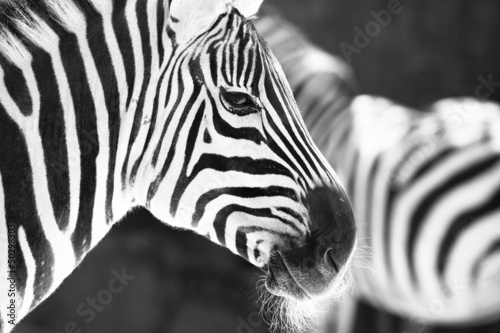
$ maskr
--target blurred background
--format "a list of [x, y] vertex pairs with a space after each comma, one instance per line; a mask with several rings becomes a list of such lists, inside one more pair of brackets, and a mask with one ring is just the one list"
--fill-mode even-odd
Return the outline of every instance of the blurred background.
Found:
[[[27, 317], [13, 332], [72, 332], [99, 333], [103, 332], [236, 333], [268, 332], [268, 326], [258, 314], [259, 306], [256, 300], [256, 286], [260, 272], [235, 255], [203, 238], [188, 232], [176, 231], [164, 226], [145, 211], [139, 209], [117, 226], [50, 298]], [[399, 3], [403, 11], [391, 17], [391, 22], [361, 47], [355, 45], [356, 28], [364, 30], [366, 24], [374, 19], [372, 11], [387, 9], [389, 0], [265, 0], [280, 11], [284, 17], [301, 28], [312, 41], [326, 50], [343, 57], [354, 69], [360, 93], [380, 94], [410, 106], [422, 106], [444, 97], [467, 95], [474, 96], [479, 92], [490, 99], [500, 101], [500, 2], [496, 0], [421, 0], [417, 1], [403, 0]], [[402, 319], [389, 315], [361, 309], [367, 312], [364, 328], [360, 328], [359, 332], [371, 332], [370, 327], [401, 324]], [[498, 323], [480, 328], [457, 329], [425, 328], [424, 332], [500, 332]], [[120, 292], [110, 294], [108, 283], [118, 275], [125, 276]], [[98, 297], [106, 302], [104, 306], [92, 306], [92, 300]]]

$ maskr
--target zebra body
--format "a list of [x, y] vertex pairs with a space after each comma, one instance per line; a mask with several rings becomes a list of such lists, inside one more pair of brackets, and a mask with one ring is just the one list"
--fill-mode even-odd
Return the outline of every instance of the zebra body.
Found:
[[132, 207], [143, 206], [168, 225], [193, 230], [228, 248], [264, 270], [268, 289], [279, 299], [309, 300], [342, 290], [355, 241], [355, 223], [349, 201], [335, 175], [310, 139], [280, 67], [248, 19], [258, 11], [260, 1], [190, 0], [26, 0], [0, 4], [0, 276], [0, 331], [6, 332], [53, 291], [84, 257]]
[[354, 266], [356, 295], [379, 307], [424, 323], [470, 323], [490, 320], [500, 315], [500, 147], [500, 108], [497, 104], [470, 98], [445, 99], [430, 106], [425, 112], [414, 110], [383, 98], [371, 96], [355, 96], [353, 80], [348, 67], [314, 46], [283, 19], [271, 16], [258, 21], [256, 26], [269, 43], [281, 63], [293, 90], [306, 124], [315, 142], [335, 169], [346, 186], [356, 212], [359, 232], [363, 245]]
[[346, 144], [359, 148], [344, 156], [345, 165], [340, 167], [343, 179], [350, 179], [348, 187], [360, 218], [367, 225], [360, 233], [371, 250], [373, 274], [367, 271], [356, 270], [356, 279], [360, 294], [375, 304], [408, 316], [417, 321], [448, 323], [477, 322], [497, 317], [500, 313], [499, 249], [500, 231], [500, 108], [497, 104], [470, 99], [446, 99], [433, 104], [425, 115], [385, 99], [369, 96], [360, 96], [355, 98], [350, 108], [353, 118], [352, 131]]

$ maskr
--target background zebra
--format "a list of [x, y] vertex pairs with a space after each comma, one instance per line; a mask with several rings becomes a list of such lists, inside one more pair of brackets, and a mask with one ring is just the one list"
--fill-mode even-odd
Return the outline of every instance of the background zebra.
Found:
[[[362, 251], [355, 265], [356, 295], [377, 306], [410, 318], [412, 322], [395, 330], [421, 331], [428, 324], [470, 324], [498, 319], [500, 315], [500, 137], [500, 107], [496, 104], [471, 98], [441, 100], [420, 112], [397, 104], [387, 99], [365, 95], [354, 97], [352, 76], [346, 64], [312, 45], [294, 28], [278, 17], [270, 16], [258, 21], [257, 27], [268, 42], [282, 64], [312, 137], [337, 171], [345, 184], [358, 216], [360, 235], [369, 256]], [[363, 331], [361, 322], [368, 319], [359, 316], [343, 324], [341, 331]], [[347, 314], [345, 309], [340, 316], [342, 321]], [[380, 331], [390, 332], [387, 326]], [[377, 329], [364, 324], [372, 331]]]
[[[1, 4], [0, 10], [0, 118], [2, 158], [0, 164], [0, 264], [1, 330], [6, 332], [51, 293], [83, 258], [132, 207], [143, 206], [168, 225], [192, 230], [233, 251], [265, 271], [271, 306], [287, 312], [291, 321], [298, 324], [308, 319], [297, 303], [340, 294], [348, 281], [346, 272], [355, 243], [355, 225], [349, 201], [335, 175], [308, 136], [280, 67], [249, 21], [261, 3], [257, 1], [170, 1], [136, 0], [108, 2], [103, 0], [27, 1]], [[115, 280], [124, 281], [133, 278], [124, 269], [114, 273]]]

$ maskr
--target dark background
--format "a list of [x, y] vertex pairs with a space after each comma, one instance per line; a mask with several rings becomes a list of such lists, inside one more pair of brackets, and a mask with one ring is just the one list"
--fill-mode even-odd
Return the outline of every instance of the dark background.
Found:
[[[495, 82], [500, 82], [500, 22], [500, 2], [493, 0], [477, 0], [473, 1], [461, 0], [397, 0], [401, 12], [392, 16], [389, 24], [381, 29], [377, 36], [371, 37], [367, 46], [361, 49], [359, 54], [352, 54], [350, 64], [354, 69], [361, 93], [379, 94], [411, 106], [421, 106], [444, 97], [459, 96], [474, 96], [479, 76], [486, 78], [491, 74]], [[375, 20], [371, 12], [386, 11], [391, 0], [275, 0], [267, 2], [276, 5], [290, 21], [294, 22], [304, 30], [313, 42], [330, 52], [343, 56], [340, 45], [342, 42], [355, 46], [354, 39], [356, 35], [355, 28], [365, 31], [366, 25]], [[488, 98], [500, 100], [500, 87]]]
[[[94, 250], [65, 282], [61, 288], [22, 322], [14, 332], [64, 332], [71, 320], [85, 333], [111, 332], [173, 332], [233, 333], [267, 332], [267, 326], [257, 317], [258, 307], [255, 302], [255, 288], [260, 272], [238, 257], [200, 237], [187, 232], [174, 231], [155, 220], [146, 211], [137, 211], [115, 227], [99, 246]], [[440, 98], [463, 95], [474, 96], [481, 77], [486, 79], [491, 75], [493, 81], [500, 82], [500, 44], [498, 36], [500, 29], [500, 2], [496, 0], [402, 0], [402, 13], [391, 16], [391, 22], [380, 30], [360, 52], [352, 55], [350, 64], [354, 68], [360, 92], [383, 95], [410, 106], [421, 106]], [[355, 26], [364, 30], [367, 23], [374, 20], [371, 11], [387, 9], [388, 0], [269, 0], [290, 20], [302, 28], [313, 41], [328, 51], [343, 56], [340, 46], [342, 42], [355, 46]], [[76, 314], [79, 304], [107, 289], [114, 270], [119, 272], [123, 269], [135, 278], [98, 313], [89, 324], [84, 321], [90, 317]], [[500, 86], [491, 91], [490, 98], [500, 100]]]

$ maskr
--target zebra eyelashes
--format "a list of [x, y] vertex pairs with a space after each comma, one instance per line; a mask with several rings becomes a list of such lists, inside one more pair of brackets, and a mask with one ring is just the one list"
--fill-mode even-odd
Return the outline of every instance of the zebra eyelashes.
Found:
[[221, 86], [220, 91], [221, 100], [226, 109], [230, 112], [239, 116], [245, 116], [254, 113], [260, 112], [262, 108], [259, 102], [256, 98], [245, 92], [239, 91], [230, 91]]

